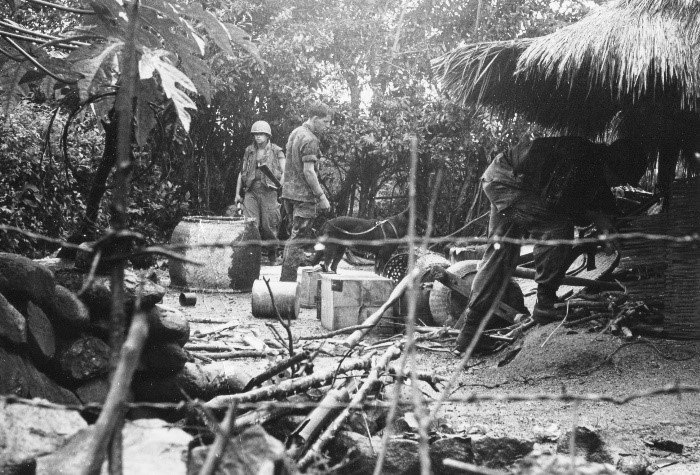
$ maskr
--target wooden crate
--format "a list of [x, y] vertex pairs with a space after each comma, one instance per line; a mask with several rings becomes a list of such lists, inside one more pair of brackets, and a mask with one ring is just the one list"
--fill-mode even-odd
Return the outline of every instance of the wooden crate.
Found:
[[[394, 283], [391, 279], [371, 274], [363, 275], [321, 274], [320, 280], [321, 284], [321, 300], [320, 304], [321, 314], [321, 323], [324, 328], [334, 330], [360, 324], [387, 301], [394, 287]], [[392, 307], [384, 313], [384, 318], [389, 320], [393, 318], [394, 312]]]

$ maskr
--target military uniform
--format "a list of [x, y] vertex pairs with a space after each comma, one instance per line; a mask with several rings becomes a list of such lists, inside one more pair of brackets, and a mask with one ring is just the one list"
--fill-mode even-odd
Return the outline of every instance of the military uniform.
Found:
[[313, 191], [306, 181], [303, 171], [304, 163], [314, 162], [314, 167], [318, 172], [319, 146], [319, 141], [315, 133], [311, 121], [307, 121], [290, 134], [286, 147], [287, 159], [285, 169], [285, 180], [282, 192], [283, 205], [287, 214], [291, 220], [290, 236], [284, 251], [280, 281], [296, 281], [298, 267], [304, 264], [306, 259], [302, 246], [298, 245], [295, 241], [302, 239], [310, 239], [314, 237], [312, 225], [315, 218], [320, 214]]

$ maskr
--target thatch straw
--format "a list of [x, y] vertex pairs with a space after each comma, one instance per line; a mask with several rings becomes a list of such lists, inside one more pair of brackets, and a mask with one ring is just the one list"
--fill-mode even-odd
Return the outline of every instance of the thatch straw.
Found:
[[640, 105], [676, 111], [698, 111], [700, 95], [700, 2], [688, 0], [619, 0], [594, 10], [582, 20], [544, 37], [503, 42], [482, 43], [462, 46], [434, 61], [433, 66], [444, 88], [454, 100], [462, 104], [484, 104], [510, 117], [517, 113], [528, 119], [558, 130], [590, 136], [602, 134], [617, 115], [637, 109]]

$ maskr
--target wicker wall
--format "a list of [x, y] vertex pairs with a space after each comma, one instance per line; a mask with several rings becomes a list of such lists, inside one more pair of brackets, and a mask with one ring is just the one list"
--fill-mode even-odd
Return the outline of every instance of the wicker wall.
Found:
[[[627, 271], [637, 276], [637, 280], [625, 281], [628, 291], [632, 297], [662, 307], [665, 316], [664, 329], [668, 335], [674, 338], [691, 339], [700, 339], [700, 246], [697, 242], [691, 243], [672, 243], [639, 239], [625, 242], [622, 247], [619, 271]], [[656, 234], [687, 235], [700, 232], [700, 182], [696, 179], [676, 181], [673, 186], [669, 210], [661, 214], [636, 218], [620, 229], [623, 232], [640, 232]]]

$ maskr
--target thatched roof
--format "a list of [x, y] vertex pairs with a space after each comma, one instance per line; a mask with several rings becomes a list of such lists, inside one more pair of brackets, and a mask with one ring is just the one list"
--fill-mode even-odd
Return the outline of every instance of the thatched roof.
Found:
[[580, 21], [543, 37], [510, 41], [472, 44], [460, 47], [435, 60], [433, 65], [442, 85], [452, 99], [465, 105], [472, 104], [485, 105], [507, 116], [517, 113], [530, 120], [561, 131], [593, 136], [603, 133], [615, 119], [636, 123], [660, 110], [664, 116], [696, 115], [700, 105], [700, 2], [696, 0], [617, 0], [594, 10]]

